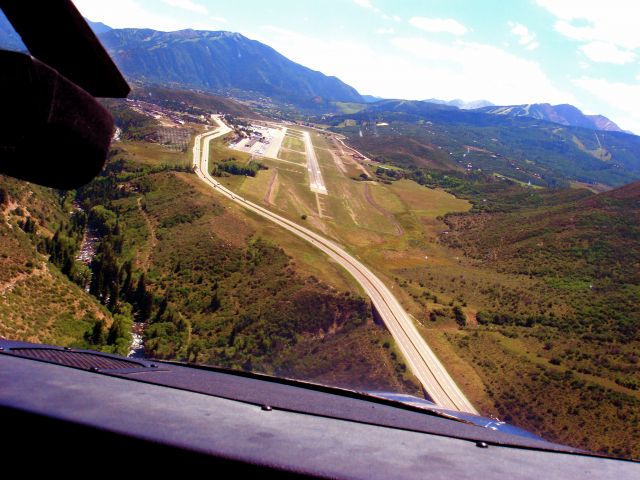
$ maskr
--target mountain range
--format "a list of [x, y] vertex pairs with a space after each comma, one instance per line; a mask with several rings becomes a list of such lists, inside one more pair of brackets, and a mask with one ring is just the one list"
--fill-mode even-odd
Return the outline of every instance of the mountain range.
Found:
[[504, 106], [486, 106], [477, 110], [485, 113], [515, 117], [528, 117], [552, 122], [568, 126], [574, 126], [597, 130], [622, 132], [623, 130], [616, 124], [605, 116], [599, 115], [586, 115], [576, 107], [568, 104], [553, 105], [546, 103], [531, 104]]
[[118, 66], [129, 79], [158, 85], [187, 87], [218, 93], [233, 91], [251, 92], [289, 102], [325, 101], [364, 102], [356, 90], [335, 77], [327, 76], [291, 61], [268, 46], [237, 33], [184, 30], [172, 32], [163, 32], [146, 29], [111, 29], [98, 35]]
[[324, 120], [338, 132], [344, 134], [357, 149], [382, 162], [409, 169], [424, 167], [446, 171], [457, 170], [491, 172], [526, 183], [553, 187], [567, 184], [571, 181], [618, 186], [640, 179], [640, 137], [618, 131], [594, 132], [593, 128], [566, 125], [522, 115], [491, 114], [482, 109], [464, 110], [451, 106], [421, 101], [395, 100], [384, 100], [369, 104], [357, 112], [334, 115]]
[[111, 30], [113, 29], [109, 26], [101, 22], [94, 22], [90, 20], [85, 18], [85, 19], [93, 31], [97, 34], [105, 33], [106, 32]]
[[476, 109], [484, 107], [494, 106], [493, 103], [486, 100], [476, 100], [467, 102], [461, 99], [457, 99], [446, 101], [433, 98], [425, 100], [425, 102], [451, 106], [466, 110], [469, 109]]
[[[141, 84], [196, 90], [247, 98], [266, 98], [284, 104], [309, 106], [330, 111], [331, 102], [345, 102], [375, 104], [383, 99], [370, 95], [360, 95], [357, 90], [336, 78], [308, 68], [290, 60], [267, 45], [233, 32], [184, 30], [171, 32], [163, 32], [150, 29], [114, 29], [102, 23], [87, 20], [128, 80]], [[577, 108], [569, 104], [551, 105], [547, 103], [497, 106], [486, 100], [465, 101], [458, 99], [447, 101], [431, 98], [425, 102], [509, 117], [525, 117], [594, 130], [622, 132], [619, 126], [603, 115], [585, 115]], [[23, 50], [22, 43], [4, 16], [0, 14], [0, 48]]]

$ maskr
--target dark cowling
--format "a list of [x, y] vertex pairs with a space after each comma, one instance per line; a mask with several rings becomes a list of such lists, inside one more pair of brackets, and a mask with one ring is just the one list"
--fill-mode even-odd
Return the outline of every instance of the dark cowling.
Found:
[[47, 186], [62, 189], [76, 188], [88, 182], [101, 171], [106, 159], [114, 127], [112, 116], [94, 97], [127, 97], [129, 86], [92, 31], [70, 0], [52, 0], [45, 2], [33, 0], [0, 0], [0, 7], [21, 38], [30, 54], [0, 51], [0, 173]]
[[89, 182], [103, 167], [108, 151], [113, 131], [113, 120], [110, 114], [95, 98], [50, 67], [27, 55], [14, 52], [0, 51], [0, 63], [2, 70], [0, 77], [0, 92], [3, 97], [0, 119], [0, 172], [28, 181], [60, 189], [72, 189]]

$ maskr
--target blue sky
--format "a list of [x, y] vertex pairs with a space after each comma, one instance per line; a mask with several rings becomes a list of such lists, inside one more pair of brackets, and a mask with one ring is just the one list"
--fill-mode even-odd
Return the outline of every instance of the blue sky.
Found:
[[237, 0], [75, 0], [76, 7], [89, 19], [103, 22], [115, 28], [145, 27], [168, 31], [187, 28], [234, 31], [267, 44], [294, 61], [329, 75], [334, 75], [364, 93], [390, 98], [425, 99], [429, 98], [474, 100], [486, 99], [497, 104], [516, 104], [541, 102], [574, 104], [586, 113], [603, 113], [624, 128], [640, 133], [640, 2], [633, 0], [474, 0]]

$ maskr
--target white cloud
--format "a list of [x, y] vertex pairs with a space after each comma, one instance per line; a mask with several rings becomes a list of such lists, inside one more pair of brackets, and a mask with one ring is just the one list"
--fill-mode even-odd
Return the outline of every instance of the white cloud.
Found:
[[[102, 22], [114, 28], [155, 28], [161, 30], [168, 31], [177, 30], [188, 27], [183, 24], [179, 24], [172, 19], [168, 19], [146, 10], [137, 2], [133, 0], [111, 0], [108, 2], [96, 2], [93, 0], [74, 0], [74, 4], [83, 15], [91, 20]], [[122, 12], [128, 12], [124, 16]]]
[[370, 0], [352, 0], [355, 4], [363, 8], [370, 10], [380, 17], [386, 20], [389, 20], [397, 18], [395, 16], [393, 17], [387, 14], [379, 8], [373, 5]]
[[340, 37], [334, 37], [325, 39], [313, 37], [297, 32], [270, 25], [263, 25], [259, 31], [247, 35], [272, 47], [288, 58], [305, 66], [318, 70], [327, 75], [334, 75], [348, 83], [353, 82], [352, 78], [359, 78], [363, 69], [369, 75], [375, 64], [376, 55], [374, 49], [365, 43], [354, 42]]
[[370, 0], [353, 0], [355, 4], [361, 7], [373, 10], [375, 7], [371, 4]]
[[111, 0], [107, 1], [83, 0], [74, 0], [74, 4], [83, 15], [93, 21], [100, 21], [114, 28], [151, 28], [162, 31], [173, 31], [185, 29], [206, 30], [211, 30], [213, 26], [206, 17], [196, 22], [189, 20], [189, 14], [184, 18], [178, 16], [162, 15], [151, 9], [146, 9], [137, 0]]
[[554, 24], [554, 29], [566, 37], [574, 40], [583, 41], [589, 41], [599, 37], [598, 35], [593, 27], [585, 25], [579, 26], [575, 26], [569, 22], [564, 20], [559, 20]]
[[602, 42], [611, 44], [623, 49], [632, 50], [640, 48], [640, 28], [638, 28], [638, 18], [640, 18], [640, 2], [629, 0], [537, 0], [537, 4], [544, 8], [557, 18], [555, 29], [566, 37], [583, 42]]
[[423, 99], [428, 98], [463, 98], [469, 100], [484, 98], [499, 104], [517, 104], [534, 102], [571, 103], [581, 107], [579, 103], [571, 94], [555, 87], [536, 62], [518, 57], [498, 47], [458, 40], [431, 41], [419, 36], [411, 37], [390, 37], [388, 46], [384, 48], [369, 42], [337, 37], [329, 38], [318, 38], [272, 26], [265, 26], [256, 32], [246, 33], [250, 38], [254, 38], [271, 46], [290, 59], [327, 75], [334, 75], [361, 92], [389, 98]]
[[[395, 38], [392, 43], [399, 49], [411, 54], [413, 63], [421, 66], [413, 75], [420, 75], [418, 79], [414, 79], [414, 91], [420, 88], [423, 97], [454, 98], [464, 95], [469, 99], [486, 98], [498, 104], [505, 104], [543, 102], [557, 103], [576, 102], [571, 94], [561, 91], [554, 86], [537, 63], [511, 54], [495, 46], [470, 42], [458, 41], [451, 43], [436, 42], [420, 38]], [[403, 71], [403, 77], [407, 76]]]
[[215, 16], [211, 16], [208, 18], [213, 21], [219, 23], [227, 23], [228, 21], [225, 17]]
[[623, 128], [631, 130], [640, 134], [640, 85], [636, 84], [628, 84], [620, 82], [611, 82], [605, 79], [588, 77], [582, 77], [572, 81], [574, 85], [584, 90], [608, 106], [616, 118], [611, 118]]
[[[640, 17], [640, 2], [633, 0], [536, 0], [537, 4], [544, 8], [556, 18], [554, 29], [565, 37], [581, 43], [578, 49], [585, 57], [594, 62], [603, 62], [622, 65], [636, 61], [640, 52], [640, 29], [637, 22]], [[640, 85], [631, 84], [599, 78], [584, 76], [572, 80], [576, 95], [585, 96], [593, 110], [603, 112], [622, 127], [640, 133]], [[590, 69], [590, 64], [580, 59], [578, 66], [584, 70]], [[640, 75], [635, 79], [640, 81]]]
[[187, 10], [196, 13], [204, 14], [208, 14], [208, 10], [204, 5], [196, 3], [191, 0], [163, 0], [164, 3], [171, 6]]
[[375, 30], [376, 33], [381, 34], [391, 34], [395, 33], [395, 32], [394, 28], [379, 28]]
[[510, 29], [511, 33], [518, 37], [518, 43], [524, 47], [529, 50], [534, 50], [539, 47], [539, 43], [536, 39], [536, 34], [532, 32], [524, 25], [520, 23], [510, 21], [507, 22]]
[[603, 62], [617, 64], [624, 64], [629, 63], [635, 60], [636, 55], [633, 51], [620, 49], [615, 45], [610, 43], [595, 41], [581, 46], [579, 49], [591, 60], [595, 62]]
[[467, 32], [467, 28], [459, 22], [453, 19], [444, 19], [421, 17], [412, 17], [409, 21], [410, 24], [425, 31], [435, 33], [449, 33], [455, 35], [462, 35]]

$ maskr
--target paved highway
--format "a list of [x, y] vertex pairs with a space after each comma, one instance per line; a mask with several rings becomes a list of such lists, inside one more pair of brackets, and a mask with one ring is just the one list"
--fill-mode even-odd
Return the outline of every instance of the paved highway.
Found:
[[312, 191], [326, 195], [328, 193], [321, 173], [315, 150], [308, 131], [303, 131], [303, 135], [305, 146], [307, 161], [307, 165], [309, 174], [310, 188]]
[[391, 292], [376, 275], [339, 245], [310, 230], [245, 199], [223, 186], [209, 174], [209, 142], [228, 133], [232, 130], [222, 122], [219, 116], [212, 116], [218, 125], [217, 129], [196, 136], [193, 152], [194, 170], [201, 179], [221, 194], [253, 212], [277, 224], [320, 249], [342, 266], [357, 280], [370, 298], [377, 311], [392, 335], [412, 371], [419, 380], [428, 394], [436, 404], [444, 408], [477, 414], [477, 412], [458, 387], [417, 330], [411, 319]]

